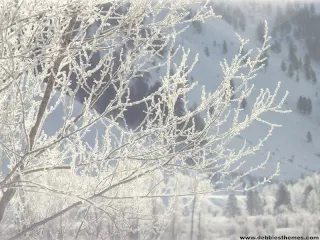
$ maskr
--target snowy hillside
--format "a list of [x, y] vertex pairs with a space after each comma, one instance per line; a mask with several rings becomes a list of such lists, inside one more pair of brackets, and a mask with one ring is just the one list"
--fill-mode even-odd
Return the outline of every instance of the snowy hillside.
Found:
[[[289, 35], [297, 47], [296, 56], [303, 56], [307, 50], [304, 42], [294, 39], [291, 34], [284, 36], [279, 36], [272, 38], [270, 45], [276, 40], [282, 41], [282, 53], [269, 52], [268, 67], [260, 71], [257, 77], [252, 82], [255, 86], [253, 95], [247, 101], [247, 106], [244, 112], [250, 111], [250, 107], [261, 88], [268, 88], [272, 91], [276, 88], [278, 81], [282, 82], [278, 101], [283, 95], [286, 90], [290, 91], [285, 106], [293, 112], [289, 114], [269, 114], [265, 117], [273, 123], [280, 124], [284, 127], [275, 130], [273, 135], [260, 151], [255, 155], [251, 157], [249, 162], [254, 163], [263, 161], [270, 150], [271, 156], [267, 168], [262, 171], [255, 173], [259, 176], [267, 176], [273, 173], [277, 162], [280, 162], [281, 171], [279, 180], [297, 180], [302, 175], [309, 175], [313, 172], [320, 172], [320, 127], [319, 123], [320, 115], [320, 101], [316, 94], [320, 89], [319, 83], [312, 84], [304, 79], [302, 70], [298, 70], [300, 81], [296, 81], [296, 74], [291, 79], [287, 73], [281, 70], [281, 61], [288, 61], [288, 53], [289, 45], [286, 40]], [[191, 102], [199, 102], [201, 94], [201, 86], [205, 84], [207, 91], [214, 91], [223, 78], [219, 63], [224, 57], [229, 63], [234, 55], [238, 52], [239, 42], [236, 36], [234, 27], [223, 18], [213, 20], [201, 25], [200, 28], [194, 25], [185, 31], [178, 40], [178, 44], [191, 49], [190, 65], [195, 56], [199, 52], [199, 61], [191, 75], [190, 80], [198, 81], [199, 85], [189, 96]], [[234, 2], [229, 5], [233, 8], [239, 7], [246, 17], [246, 27], [245, 32], [238, 28], [237, 32], [244, 38], [250, 40], [246, 50], [262, 46], [256, 35], [258, 22], [265, 19], [268, 23], [270, 36], [276, 17], [276, 5], [272, 5], [273, 12], [269, 15], [265, 9], [265, 5], [256, 4], [254, 12], [249, 2], [236, 3]], [[241, 135], [240, 139], [247, 139], [248, 143], [256, 143], [258, 139], [267, 133], [267, 128], [258, 123], [253, 125]], [[309, 116], [301, 115], [297, 109], [298, 96], [306, 96], [312, 100], [312, 112]], [[312, 65], [318, 77], [320, 71], [320, 65], [313, 60]], [[307, 143], [307, 131], [312, 132], [312, 143]], [[227, 45], [227, 52], [223, 54], [223, 44], [225, 40]]]

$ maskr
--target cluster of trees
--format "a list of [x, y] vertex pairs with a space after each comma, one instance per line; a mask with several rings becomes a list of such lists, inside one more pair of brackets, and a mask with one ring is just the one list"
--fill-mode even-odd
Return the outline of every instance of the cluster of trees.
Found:
[[272, 32], [272, 36], [276, 36], [278, 32], [283, 35], [288, 34], [294, 29], [294, 35], [297, 39], [305, 41], [308, 51], [311, 57], [317, 60], [320, 60], [320, 28], [319, 24], [320, 18], [320, 14], [316, 13], [315, 8], [313, 3], [306, 3], [300, 7], [300, 4], [295, 4], [288, 2], [284, 10], [279, 6], [277, 10], [275, 22]]
[[245, 31], [246, 27], [246, 18], [244, 14], [239, 7], [233, 7], [229, 5], [224, 5], [226, 4], [216, 2], [212, 2], [211, 5], [214, 9], [217, 14], [222, 15], [224, 20], [228, 23], [233, 26], [235, 30], [238, 30], [239, 28], [243, 31]]
[[320, 14], [315, 12], [315, 8], [313, 3], [308, 4], [304, 4], [304, 6], [297, 9], [293, 15], [290, 18], [292, 22], [296, 25], [297, 29], [297, 36], [301, 39], [305, 40], [308, 52], [312, 58], [316, 60], [320, 60], [320, 40], [319, 42], [320, 36], [320, 25], [319, 27]]
[[305, 74], [306, 79], [308, 80], [312, 80], [312, 83], [316, 84], [315, 83], [317, 82], [317, 78], [316, 74], [311, 65], [311, 61], [310, 57], [308, 53], [306, 53], [304, 59], [303, 69]]
[[290, 21], [290, 17], [288, 16], [291, 16], [292, 12], [290, 9], [290, 7], [286, 9], [286, 12], [283, 11], [281, 7], [278, 6], [276, 14], [276, 16], [274, 24], [272, 31], [272, 36], [276, 36], [278, 32], [282, 35], [290, 33], [292, 29], [292, 25]]
[[[302, 68], [306, 80], [311, 80], [314, 85], [317, 81], [317, 76], [311, 65], [311, 62], [309, 54], [305, 54], [304, 61], [302, 64], [302, 60], [296, 56], [296, 46], [291, 42], [289, 45], [289, 54], [288, 52], [289, 67], [288, 67], [286, 62], [282, 59], [281, 66], [281, 70], [285, 73], [288, 69], [288, 75], [291, 79], [292, 78], [294, 74], [294, 72]], [[299, 81], [299, 73], [297, 73], [296, 76], [296, 80]]]
[[320, 208], [320, 175], [318, 174], [314, 174], [298, 181], [298, 182], [290, 186], [290, 191], [292, 198], [292, 205], [297, 208], [301, 208], [315, 214], [319, 212]]
[[297, 104], [297, 108], [300, 113], [306, 115], [310, 115], [312, 112], [312, 102], [310, 98], [308, 98], [300, 96]]
[[[320, 18], [320, 15], [316, 13], [314, 6], [312, 3], [310, 5], [306, 4], [301, 8], [299, 4], [295, 5], [288, 2], [284, 11], [280, 6], [277, 9], [275, 24], [271, 35], [276, 36], [279, 31], [282, 35], [291, 33], [294, 23], [294, 34], [296, 38], [305, 40], [309, 52], [304, 56], [304, 65], [302, 62], [296, 55], [296, 47], [291, 40], [289, 46], [288, 66], [285, 65], [287, 64], [283, 61], [280, 68], [284, 71], [288, 71], [288, 75], [291, 79], [295, 71], [301, 68], [304, 72], [305, 78], [313, 83], [317, 83], [317, 76], [310, 63], [310, 56], [316, 60], [320, 60], [319, 56], [320, 42], [320, 28], [318, 22]], [[276, 40], [272, 45], [271, 50], [278, 53], [281, 51], [281, 46], [280, 41]], [[259, 23], [257, 30], [258, 38], [262, 38], [262, 25]]]
[[[273, 184], [265, 187], [265, 190], [262, 190], [263, 193], [267, 193], [269, 197], [274, 196], [275, 200], [273, 204], [272, 214], [278, 214], [284, 212], [297, 212], [302, 211], [299, 209], [304, 209], [315, 215], [320, 211], [320, 174], [314, 174], [313, 176], [302, 179], [293, 184], [289, 184], [281, 183], [277, 185]], [[255, 216], [264, 214], [269, 203], [258, 190], [253, 189], [246, 192], [246, 211], [249, 216]], [[237, 198], [234, 194], [230, 194], [227, 201], [226, 207], [224, 208], [223, 215], [230, 217], [238, 216], [244, 214], [239, 206]], [[271, 191], [266, 189], [274, 189]]]
[[[263, 199], [261, 195], [257, 189], [251, 189], [246, 192], [246, 210], [248, 215], [251, 216], [264, 215], [264, 208], [267, 204], [266, 199]], [[274, 211], [276, 212], [280, 209], [284, 207], [291, 209], [291, 201], [290, 194], [285, 184], [281, 184], [278, 189], [276, 193], [276, 200], [274, 204]], [[243, 214], [240, 209], [238, 203], [236, 196], [233, 194], [229, 194], [226, 206], [224, 209], [223, 214], [228, 217], [234, 217]]]
[[276, 200], [274, 204], [274, 210], [276, 213], [279, 212], [286, 210], [292, 210], [291, 199], [290, 193], [287, 188], [285, 184], [281, 183], [283, 184], [280, 184], [276, 193]]

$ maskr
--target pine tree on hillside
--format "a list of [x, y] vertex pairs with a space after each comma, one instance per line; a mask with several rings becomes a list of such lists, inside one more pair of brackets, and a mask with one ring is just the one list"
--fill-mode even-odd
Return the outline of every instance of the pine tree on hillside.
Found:
[[310, 76], [313, 83], [315, 84], [317, 81], [317, 77], [315, 72], [311, 67], [310, 71], [310, 75], [312, 76]]
[[288, 209], [292, 209], [291, 204], [291, 198], [290, 193], [285, 185], [282, 182], [279, 187], [276, 193], [276, 200], [274, 205], [274, 209], [277, 210], [278, 210], [280, 206], [284, 206], [288, 208]]
[[312, 112], [312, 103], [310, 98], [308, 98], [306, 104], [306, 112], [309, 116]]
[[202, 22], [200, 21], [193, 21], [192, 24], [198, 34], [201, 34], [203, 30], [202, 27]]
[[294, 69], [292, 63], [290, 63], [288, 71], [288, 75], [291, 79], [293, 77], [294, 71], [293, 73]]
[[245, 109], [247, 105], [247, 102], [245, 98], [241, 101], [240, 107], [243, 109]]
[[307, 141], [308, 143], [312, 142], [312, 137], [310, 131], [308, 131], [307, 134]]
[[305, 76], [307, 80], [310, 80], [311, 79], [311, 75], [310, 70], [309, 68], [305, 68], [304, 70], [305, 72]]
[[272, 51], [279, 54], [281, 51], [281, 43], [277, 40], [275, 40], [273, 44], [272, 43], [270, 50], [271, 48], [271, 52]]
[[307, 99], [306, 97], [301, 97], [300, 95], [297, 105], [297, 107], [300, 113], [310, 115], [312, 112], [312, 103], [310, 98]]
[[311, 62], [309, 54], [308, 53], [305, 55], [304, 62], [304, 70], [306, 79], [309, 80], [311, 79], [311, 75], [310, 70], [311, 66]]
[[281, 68], [283, 72], [285, 72], [287, 68], [286, 65], [285, 61], [283, 60], [281, 64]]
[[296, 55], [296, 51], [297, 51], [296, 47], [291, 41], [289, 45], [289, 49], [288, 58], [289, 60], [292, 64], [294, 69], [297, 70], [299, 67], [299, 61]]
[[300, 96], [297, 103], [297, 107], [298, 111], [302, 113], [303, 109], [302, 111], [303, 107], [303, 100], [302, 96]]
[[259, 194], [256, 190], [249, 190], [246, 195], [246, 207], [249, 215], [251, 216], [263, 214], [263, 202]]
[[304, 64], [306, 68], [310, 68], [311, 66], [311, 61], [310, 57], [308, 53], [306, 53], [304, 59]]
[[223, 42], [223, 54], [226, 54], [228, 51], [227, 44], [225, 40]]
[[204, 51], [206, 56], [209, 57], [210, 55], [208, 46], [205, 46]]
[[238, 204], [236, 196], [234, 194], [230, 194], [227, 201], [227, 205], [225, 209], [224, 210], [224, 215], [228, 217], [234, 217], [242, 214], [241, 213], [239, 206], [238, 208]]

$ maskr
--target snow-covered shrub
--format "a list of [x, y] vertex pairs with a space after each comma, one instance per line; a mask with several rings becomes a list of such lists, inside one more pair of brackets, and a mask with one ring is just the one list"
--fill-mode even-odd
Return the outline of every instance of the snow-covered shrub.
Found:
[[285, 214], [279, 214], [275, 216], [276, 222], [276, 227], [279, 228], [287, 228], [289, 227], [289, 223], [288, 216]]
[[265, 233], [272, 234], [270, 235], [275, 234], [276, 228], [276, 221], [274, 217], [270, 216], [263, 216], [261, 220], [261, 225], [265, 232]]
[[235, 222], [233, 222], [229, 224], [228, 225], [226, 228], [225, 232], [225, 236], [229, 237], [230, 236], [237, 234], [238, 234], [239, 230], [239, 227], [237, 223]]
[[311, 229], [310, 222], [306, 221], [305, 220], [301, 228], [301, 236], [309, 236], [311, 232]]

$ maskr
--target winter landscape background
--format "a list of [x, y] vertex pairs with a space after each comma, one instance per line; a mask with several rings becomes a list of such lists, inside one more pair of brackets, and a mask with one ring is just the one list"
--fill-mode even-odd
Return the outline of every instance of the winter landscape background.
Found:
[[[189, 76], [189, 83], [198, 82], [198, 86], [188, 94], [189, 107], [194, 108], [200, 103], [202, 84], [209, 91], [215, 91], [221, 82], [223, 75], [219, 63], [225, 58], [229, 63], [237, 52], [240, 44], [235, 32], [245, 39], [250, 39], [243, 52], [260, 47], [263, 41], [266, 20], [268, 24], [269, 35], [273, 38], [269, 42], [271, 46], [266, 55], [267, 59], [264, 67], [253, 82], [254, 86], [252, 94], [241, 102], [241, 118], [250, 112], [261, 88], [269, 88], [272, 93], [281, 80], [277, 103], [288, 89], [289, 95], [285, 102], [285, 108], [293, 111], [287, 114], [267, 113], [264, 118], [283, 127], [276, 129], [270, 138], [256, 154], [247, 156], [246, 162], [239, 171], [234, 172], [230, 178], [240, 175], [251, 167], [264, 162], [270, 152], [270, 156], [267, 165], [242, 180], [241, 186], [253, 186], [276, 172], [279, 163], [280, 173], [268, 183], [246, 192], [231, 192], [223, 191], [212, 194], [180, 197], [172, 206], [167, 198], [154, 198], [148, 207], [153, 214], [172, 207], [176, 210], [166, 220], [155, 222], [155, 228], [165, 227], [163, 235], [154, 237], [160, 239], [188, 239], [192, 240], [217, 239], [239, 239], [239, 236], [261, 236], [265, 235], [282, 236], [320, 236], [320, 1], [256, 1], [252, 0], [226, 1], [212, 0], [211, 5], [215, 13], [223, 17], [202, 23], [200, 21], [194, 22], [177, 38], [175, 48], [179, 46], [192, 49], [188, 61], [190, 66], [198, 52], [199, 61]], [[131, 100], [139, 100], [160, 87], [159, 76], [165, 75], [166, 68], [157, 68], [136, 79], [131, 87]], [[241, 148], [244, 139], [249, 146], [255, 144], [268, 133], [269, 128], [256, 121], [230, 144], [235, 148]], [[56, 112], [46, 119], [43, 129], [50, 136], [56, 134], [63, 122], [63, 109], [57, 108]], [[138, 105], [128, 110], [124, 115], [129, 126], [137, 126], [143, 118], [143, 107]], [[95, 105], [95, 110], [99, 113], [103, 112], [105, 107], [116, 94], [112, 89], [108, 89]], [[93, 147], [93, 143], [102, 139], [95, 131], [104, 128], [97, 123], [83, 140]], [[80, 113], [86, 94], [80, 90], [73, 114]], [[132, 220], [129, 227], [133, 229], [130, 239], [142, 239], [136, 229], [139, 224], [138, 220]], [[90, 63], [93, 65], [100, 60], [104, 52], [94, 53]], [[198, 115], [194, 122], [198, 129], [203, 128], [203, 115]], [[174, 181], [169, 178], [160, 183], [169, 186], [174, 185]], [[1, 169], [6, 173], [9, 169], [5, 158]], [[233, 78], [231, 87], [235, 88], [240, 84]], [[154, 60], [153, 66], [162, 61], [160, 56]], [[114, 232], [111, 224], [106, 227], [110, 233]], [[119, 53], [115, 53], [115, 59], [119, 62]], [[53, 106], [56, 102], [54, 97], [49, 105]], [[178, 60], [182, 56], [177, 54], [173, 60]], [[190, 18], [196, 10], [190, 9]], [[120, 136], [116, 132], [112, 141]], [[179, 177], [183, 180], [185, 176], [181, 173]], [[227, 183], [220, 183], [222, 189]], [[179, 105], [176, 110], [179, 115]], [[194, 164], [190, 158], [190, 165]]]

